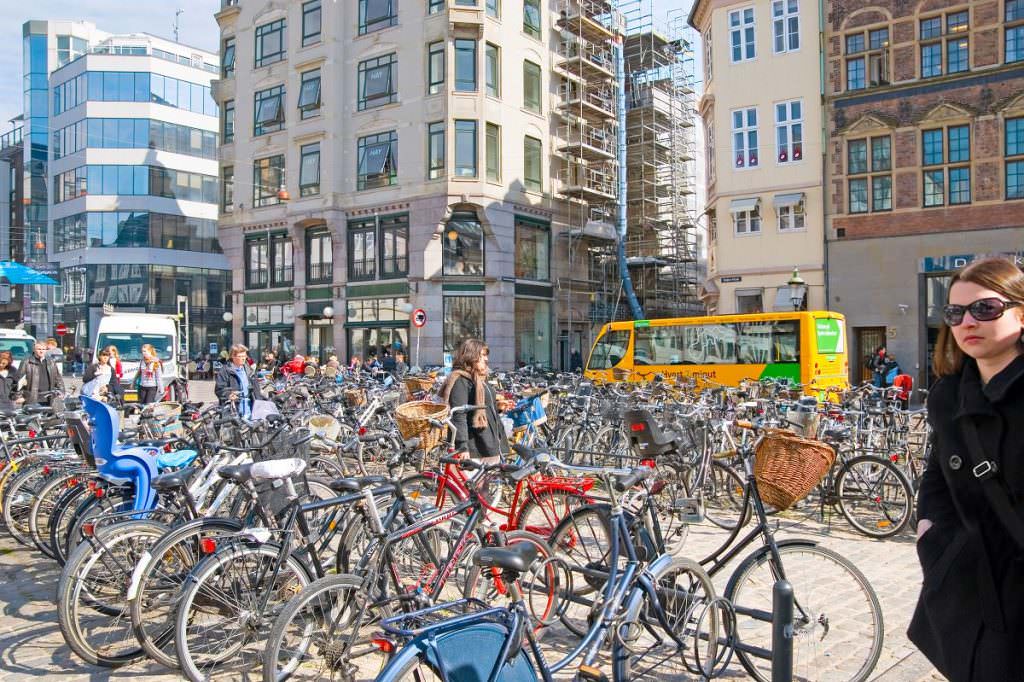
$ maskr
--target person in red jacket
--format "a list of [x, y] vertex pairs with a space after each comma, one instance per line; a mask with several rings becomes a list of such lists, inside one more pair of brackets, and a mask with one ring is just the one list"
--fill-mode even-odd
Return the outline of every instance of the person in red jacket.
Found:
[[283, 375], [287, 376], [291, 374], [302, 374], [305, 366], [305, 359], [302, 355], [296, 354], [294, 358], [283, 365], [281, 369]]
[[894, 388], [900, 389], [898, 396], [902, 404], [903, 409], [907, 409], [913, 388], [913, 378], [909, 375], [900, 373], [894, 379], [893, 384]]

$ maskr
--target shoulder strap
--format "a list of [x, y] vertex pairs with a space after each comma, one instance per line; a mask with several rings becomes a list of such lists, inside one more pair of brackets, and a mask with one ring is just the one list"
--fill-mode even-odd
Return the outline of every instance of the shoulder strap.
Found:
[[998, 467], [996, 463], [987, 459], [975, 424], [969, 418], [961, 421], [972, 466], [972, 473], [979, 481], [989, 503], [1004, 527], [1017, 544], [1020, 549], [1024, 550], [1024, 521], [1014, 509], [1007, 492], [997, 475]]

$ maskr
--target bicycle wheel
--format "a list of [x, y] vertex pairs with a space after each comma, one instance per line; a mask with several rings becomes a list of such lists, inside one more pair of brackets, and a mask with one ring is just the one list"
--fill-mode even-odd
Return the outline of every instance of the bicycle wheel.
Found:
[[55, 558], [55, 553], [50, 543], [50, 524], [61, 497], [69, 490], [77, 486], [82, 479], [90, 475], [90, 469], [73, 468], [64, 471], [47, 481], [40, 489], [33, 502], [29, 518], [29, 528], [32, 541], [43, 554], [50, 558]]
[[161, 665], [170, 668], [178, 668], [179, 664], [174, 644], [174, 625], [183, 586], [187, 577], [199, 561], [205, 556], [202, 543], [204, 539], [216, 541], [235, 534], [242, 529], [242, 524], [234, 519], [210, 518], [196, 520], [167, 532], [141, 557], [132, 576], [129, 591], [129, 610], [134, 634], [149, 657]]
[[567, 565], [570, 575], [569, 585], [560, 587], [558, 596], [560, 607], [563, 611], [559, 620], [575, 637], [582, 637], [589, 628], [590, 616], [601, 600], [609, 571], [612, 532], [609, 507], [605, 505], [588, 505], [572, 511], [555, 529], [547, 540], [554, 554]]
[[888, 538], [901, 532], [909, 523], [913, 509], [914, 492], [905, 475], [888, 460], [863, 454], [844, 463], [836, 478], [836, 490], [840, 511], [847, 520], [858, 532], [873, 538]]
[[189, 577], [182, 593], [175, 624], [175, 644], [182, 673], [194, 682], [218, 678], [238, 680], [257, 668], [263, 643], [275, 618], [287, 602], [311, 581], [309, 573], [293, 554], [286, 555], [279, 571], [275, 571], [281, 549], [273, 544], [256, 545], [237, 541], [228, 545], [200, 563]]
[[443, 679], [438, 673], [436, 669], [427, 660], [425, 655], [421, 655], [411, 658], [403, 665], [399, 669], [392, 671], [388, 671], [386, 675], [381, 677], [381, 682], [439, 682]]
[[107, 667], [117, 667], [141, 658], [144, 654], [130, 627], [126, 596], [132, 570], [146, 549], [165, 533], [166, 526], [146, 521], [129, 521], [98, 532], [95, 543], [84, 542], [70, 555], [61, 575], [57, 591], [58, 622], [65, 641], [75, 654], [89, 664]]
[[561, 520], [567, 516], [570, 512], [589, 503], [587, 497], [580, 493], [564, 490], [544, 490], [537, 492], [528, 492], [526, 499], [521, 506], [513, 527], [519, 529], [534, 533], [542, 537], [548, 537]]
[[[614, 679], [622, 681], [651, 679], [689, 681], [696, 673], [704, 672], [709, 679], [716, 663], [723, 658], [719, 653], [719, 637], [725, 634], [719, 632], [719, 615], [715, 603], [715, 590], [710, 578], [697, 562], [679, 556], [666, 563], [650, 576], [655, 587], [655, 594], [644, 592], [640, 602], [627, 612], [624, 622], [619, 627], [613, 650]], [[671, 632], [667, 632], [658, 615], [659, 609]]]
[[363, 578], [344, 574], [327, 576], [310, 584], [286, 605], [271, 628], [263, 660], [263, 680], [273, 682], [284, 680], [315, 680], [340, 678], [361, 681], [374, 680], [386, 662], [386, 655], [370, 643], [383, 612], [367, 607]]
[[39, 461], [30, 466], [23, 468], [9, 484], [6, 489], [3, 510], [3, 520], [10, 536], [23, 546], [32, 546], [29, 524], [29, 520], [32, 504], [38, 491], [50, 476], [50, 470], [45, 461]]
[[84, 501], [94, 494], [88, 487], [90, 477], [86, 477], [59, 497], [50, 518], [49, 531], [49, 546], [53, 551], [53, 557], [62, 567], [65, 562], [66, 552], [65, 539], [69, 528], [74, 519], [75, 513]]
[[743, 506], [745, 485], [743, 480], [734, 469], [718, 461], [713, 460], [702, 490], [706, 517], [714, 525], [727, 530], [733, 530], [737, 525], [744, 526], [749, 522], [752, 516], [752, 505]]
[[[867, 679], [879, 659], [883, 641], [883, 618], [877, 596], [866, 578], [852, 563], [834, 551], [816, 545], [784, 544], [778, 548], [784, 575], [793, 587], [795, 602], [793, 628], [794, 680], [822, 682], [861, 682]], [[762, 548], [744, 560], [728, 580], [725, 595], [737, 609], [736, 639], [741, 643], [772, 651], [772, 622], [739, 613], [753, 609], [770, 614], [772, 610], [773, 587], [780, 572], [767, 549]], [[738, 649], [736, 653], [744, 667], [756, 679], [765, 682], [771, 679], [771, 660], [753, 656]]]

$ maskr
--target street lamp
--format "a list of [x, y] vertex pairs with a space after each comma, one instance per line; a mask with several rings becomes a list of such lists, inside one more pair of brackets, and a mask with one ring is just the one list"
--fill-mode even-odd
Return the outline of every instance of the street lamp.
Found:
[[800, 276], [798, 268], [794, 267], [792, 275], [787, 284], [789, 292], [790, 301], [793, 306], [794, 311], [799, 311], [805, 299], [807, 291], [807, 286], [805, 280]]
[[226, 323], [231, 323], [233, 320], [233, 313], [229, 311], [225, 311], [222, 316], [223, 321]]
[[330, 306], [325, 306], [322, 311], [323, 317], [328, 319], [333, 318], [335, 310]]

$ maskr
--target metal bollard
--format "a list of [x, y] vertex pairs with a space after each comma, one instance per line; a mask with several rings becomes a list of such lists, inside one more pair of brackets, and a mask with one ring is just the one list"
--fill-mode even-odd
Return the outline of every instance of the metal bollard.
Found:
[[776, 582], [773, 587], [772, 634], [772, 682], [793, 682], [793, 628], [794, 594], [792, 585], [784, 579]]

